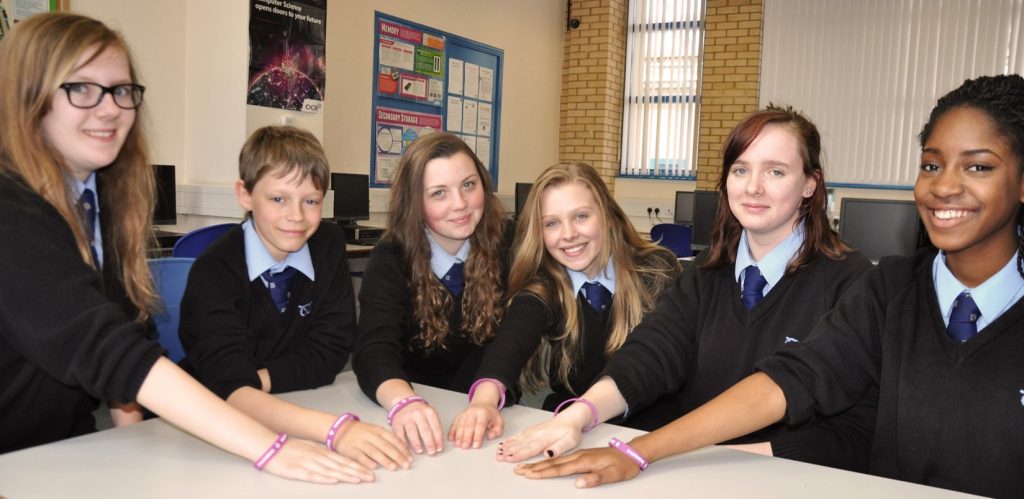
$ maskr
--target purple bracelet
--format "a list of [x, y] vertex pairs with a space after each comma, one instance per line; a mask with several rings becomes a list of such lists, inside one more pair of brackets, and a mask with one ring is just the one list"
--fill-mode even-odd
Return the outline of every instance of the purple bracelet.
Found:
[[325, 440], [326, 448], [331, 451], [335, 451], [333, 441], [340, 428], [347, 420], [360, 421], [360, 418], [356, 415], [350, 412], [346, 412], [339, 416], [330, 427]]
[[492, 378], [481, 378], [474, 382], [469, 389], [468, 394], [469, 401], [472, 402], [474, 394], [479, 385], [485, 382], [491, 382], [496, 383], [500, 391], [500, 400], [497, 407], [497, 411], [501, 411], [505, 405], [506, 401], [506, 390], [504, 384], [499, 380]]
[[612, 447], [625, 455], [632, 460], [639, 466], [641, 471], [644, 471], [649, 465], [649, 461], [628, 444], [614, 437], [609, 440], [609, 446]]
[[274, 443], [252, 464], [256, 469], [262, 471], [266, 465], [280, 450], [286, 442], [288, 437], [286, 433], [283, 432], [278, 434], [278, 436]]
[[596, 406], [586, 399], [579, 397], [568, 399], [559, 404], [554, 410], [554, 414], [557, 415], [565, 405], [574, 402], [581, 402], [589, 407], [592, 416], [590, 424], [582, 429], [582, 432], [587, 432], [595, 428], [599, 424], [598, 419], [598, 412]]
[[396, 414], [402, 409], [408, 405], [417, 402], [422, 402], [428, 405], [430, 404], [421, 396], [413, 395], [400, 400], [389, 410], [387, 417], [387, 424], [390, 426]]

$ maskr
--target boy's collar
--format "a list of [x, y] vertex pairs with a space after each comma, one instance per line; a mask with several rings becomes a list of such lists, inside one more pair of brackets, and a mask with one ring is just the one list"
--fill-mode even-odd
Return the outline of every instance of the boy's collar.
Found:
[[282, 263], [277, 261], [270, 254], [256, 230], [250, 217], [242, 225], [244, 236], [244, 246], [248, 277], [250, 281], [254, 280], [267, 270], [278, 271], [282, 270], [287, 266], [291, 266], [307, 276], [310, 281], [315, 281], [315, 273], [310, 255], [308, 242], [297, 251], [288, 254]]

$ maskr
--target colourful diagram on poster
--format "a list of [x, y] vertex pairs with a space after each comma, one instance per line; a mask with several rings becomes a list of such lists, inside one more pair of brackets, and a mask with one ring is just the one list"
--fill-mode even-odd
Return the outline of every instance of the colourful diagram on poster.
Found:
[[392, 108], [378, 107], [375, 111], [375, 156], [376, 166], [374, 183], [389, 184], [404, 150], [418, 137], [441, 130], [442, 118], [441, 114], [431, 114], [414, 112]]
[[443, 105], [443, 85], [446, 67], [445, 58], [445, 38], [401, 24], [380, 19], [378, 26], [377, 52], [378, 56], [378, 95], [407, 101], [439, 106]]

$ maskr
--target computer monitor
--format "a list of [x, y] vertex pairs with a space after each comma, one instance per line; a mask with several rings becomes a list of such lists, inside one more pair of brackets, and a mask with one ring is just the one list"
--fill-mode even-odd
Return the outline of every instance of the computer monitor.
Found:
[[690, 191], [677, 191], [675, 195], [674, 223], [680, 225], [692, 225], [694, 217], [694, 192]]
[[177, 223], [176, 216], [176, 192], [175, 169], [174, 165], [152, 165], [156, 184], [156, 201], [152, 221], [153, 225], [174, 225]]
[[904, 255], [912, 253], [922, 242], [920, 232], [921, 224], [916, 206], [913, 201], [899, 200], [844, 198], [841, 203], [839, 234], [841, 239], [847, 244], [863, 252], [869, 259], [876, 261], [882, 257], [892, 255]]
[[515, 218], [518, 219], [525, 206], [526, 201], [533, 184], [531, 183], [515, 183]]
[[695, 191], [693, 201], [692, 245], [704, 248], [710, 246], [712, 230], [718, 208], [719, 191]]
[[331, 173], [331, 187], [334, 192], [334, 221], [344, 225], [355, 225], [357, 220], [369, 220], [369, 176], [365, 174], [337, 173]]

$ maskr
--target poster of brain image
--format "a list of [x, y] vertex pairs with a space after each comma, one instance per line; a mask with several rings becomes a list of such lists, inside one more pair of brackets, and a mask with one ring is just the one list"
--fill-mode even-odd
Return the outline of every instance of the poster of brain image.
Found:
[[250, 0], [250, 53], [247, 104], [259, 106], [309, 112], [320, 112], [323, 103], [326, 77], [326, 0]]

